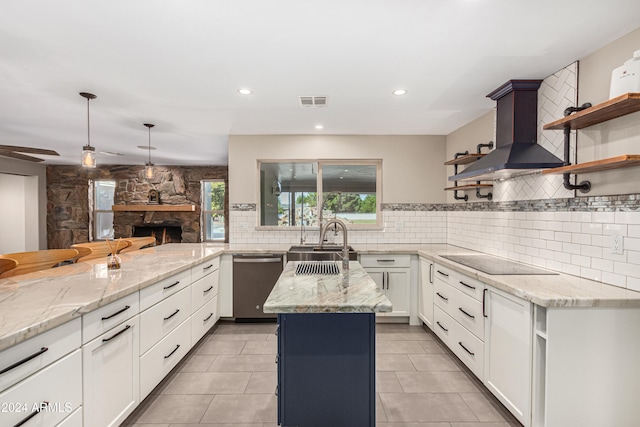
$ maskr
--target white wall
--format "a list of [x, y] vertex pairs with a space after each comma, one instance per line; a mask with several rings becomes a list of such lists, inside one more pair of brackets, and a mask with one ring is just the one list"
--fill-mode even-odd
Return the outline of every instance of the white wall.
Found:
[[[590, 102], [594, 105], [608, 100], [611, 76], [611, 72], [633, 56], [633, 52], [640, 49], [640, 28], [580, 60], [579, 85], [579, 104]], [[640, 154], [640, 111], [632, 114], [619, 118], [578, 131], [578, 162], [581, 163], [626, 154]], [[603, 195], [639, 193], [640, 167], [633, 167], [624, 169], [581, 175], [580, 180], [586, 179], [592, 182], [592, 190], [588, 195], [592, 196]]]
[[1, 205], [0, 216], [0, 253], [12, 253], [38, 249], [37, 220], [38, 216], [37, 205], [37, 178], [32, 176], [23, 176], [0, 173], [0, 207]]
[[46, 182], [46, 166], [41, 164], [30, 162], [0, 158], [0, 174], [7, 174], [28, 177], [25, 182], [27, 192], [29, 196], [26, 201], [29, 212], [26, 218], [28, 225], [23, 240], [26, 239], [26, 250], [47, 249], [46, 221], [47, 209]]
[[445, 136], [392, 136], [326, 135], [267, 135], [243, 136], [231, 135], [229, 139], [229, 177], [230, 203], [259, 203], [257, 160], [273, 159], [278, 160], [293, 159], [300, 160], [315, 159], [383, 159], [382, 170], [382, 203], [442, 203], [446, 200], [442, 185], [443, 181], [445, 154]]

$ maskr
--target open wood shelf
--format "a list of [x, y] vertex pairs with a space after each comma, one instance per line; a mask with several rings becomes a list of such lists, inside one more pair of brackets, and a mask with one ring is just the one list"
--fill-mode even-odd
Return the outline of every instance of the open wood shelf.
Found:
[[457, 158], [448, 161], [443, 164], [445, 165], [463, 165], [472, 163], [481, 158], [485, 156], [487, 154], [479, 154], [475, 153], [473, 154], [469, 154], [457, 157]]
[[444, 190], [449, 191], [457, 191], [455, 190], [462, 191], [471, 189], [482, 188], [492, 188], [494, 184], [465, 184], [465, 185], [450, 187], [445, 188]]
[[596, 172], [624, 168], [629, 167], [640, 166], [640, 155], [632, 154], [618, 156], [604, 159], [572, 165], [565, 166], [551, 169], [547, 169], [542, 171], [543, 174], [557, 174], [572, 173], [576, 174]]
[[640, 111], [640, 93], [627, 93], [591, 107], [575, 113], [563, 118], [547, 124], [543, 126], [543, 130], [561, 130], [568, 126], [573, 130], [585, 128], [609, 120]]
[[195, 205], [113, 205], [112, 208], [113, 211], [127, 211], [146, 212], [150, 212], [154, 211], [163, 212], [177, 211], [184, 212], [191, 212], [195, 211]]

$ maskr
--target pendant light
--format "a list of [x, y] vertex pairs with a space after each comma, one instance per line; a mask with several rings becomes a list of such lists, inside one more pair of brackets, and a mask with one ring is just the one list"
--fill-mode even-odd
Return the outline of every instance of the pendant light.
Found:
[[89, 101], [96, 98], [96, 95], [90, 93], [84, 92], [80, 92], [79, 95], [87, 99], [87, 126], [88, 136], [87, 145], [83, 146], [81, 157], [81, 163], [82, 167], [89, 168], [96, 168], [95, 148], [90, 145], [90, 132], [89, 109]]
[[155, 175], [155, 170], [154, 165], [151, 161], [150, 153], [151, 151], [150, 136], [151, 128], [154, 127], [154, 124], [145, 123], [144, 126], [148, 127], [148, 161], [145, 166], [145, 179], [150, 180], [154, 179]]

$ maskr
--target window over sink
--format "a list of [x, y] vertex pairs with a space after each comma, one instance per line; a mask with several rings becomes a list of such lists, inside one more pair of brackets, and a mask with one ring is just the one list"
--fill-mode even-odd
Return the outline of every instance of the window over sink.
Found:
[[323, 220], [336, 217], [344, 221], [351, 227], [379, 227], [381, 222], [380, 208], [381, 194], [381, 160], [324, 160], [315, 162], [305, 161], [276, 161], [264, 160], [259, 162], [260, 186], [260, 225], [284, 227], [317, 226], [321, 207]]

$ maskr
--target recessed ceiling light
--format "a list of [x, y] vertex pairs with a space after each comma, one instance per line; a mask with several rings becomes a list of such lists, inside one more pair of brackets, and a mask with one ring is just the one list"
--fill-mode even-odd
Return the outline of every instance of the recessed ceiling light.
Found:
[[250, 89], [246, 88], [240, 88], [242, 89], [238, 89], [238, 93], [242, 95], [251, 95], [252, 93], [252, 91]]
[[315, 125], [315, 129], [320, 130], [321, 130], [325, 127], [323, 125], [319, 124], [317, 125]]
[[150, 146], [144, 146], [141, 145], [137, 146], [137, 148], [145, 150], [156, 150], [156, 147]]
[[407, 92], [407, 90], [403, 89], [397, 89], [393, 91], [393, 95], [400, 96], [405, 95]]
[[115, 152], [105, 151], [101, 151], [100, 153], [105, 155], [112, 156], [121, 156], [125, 155], [123, 153]]

